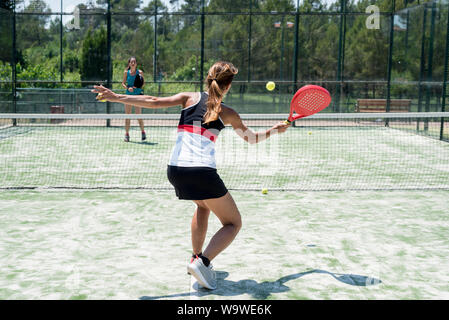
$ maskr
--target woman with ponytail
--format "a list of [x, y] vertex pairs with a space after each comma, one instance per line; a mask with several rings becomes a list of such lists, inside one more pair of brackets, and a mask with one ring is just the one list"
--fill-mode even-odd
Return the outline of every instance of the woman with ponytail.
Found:
[[[164, 108], [181, 105], [182, 109], [178, 129], [178, 137], [168, 164], [167, 175], [179, 199], [193, 200], [196, 206], [191, 224], [192, 258], [187, 267], [189, 273], [194, 276], [203, 287], [210, 289], [216, 289], [215, 273], [210, 262], [234, 240], [242, 225], [240, 213], [235, 202], [217, 173], [215, 159], [215, 142], [221, 130], [227, 125], [231, 125], [238, 135], [250, 143], [258, 143], [277, 133], [285, 132], [290, 125], [280, 122], [264, 132], [254, 132], [245, 125], [236, 111], [222, 103], [223, 98], [230, 89], [234, 76], [239, 72], [231, 63], [222, 61], [214, 64], [210, 69], [206, 78], [207, 92], [185, 92], [169, 97], [135, 96], [117, 94], [102, 86], [96, 86], [92, 92], [102, 94], [102, 98], [112, 102], [120, 102], [146, 108]], [[211, 239], [207, 247], [203, 250], [208, 224], [208, 220], [211, 210], [218, 218], [223, 225]]]

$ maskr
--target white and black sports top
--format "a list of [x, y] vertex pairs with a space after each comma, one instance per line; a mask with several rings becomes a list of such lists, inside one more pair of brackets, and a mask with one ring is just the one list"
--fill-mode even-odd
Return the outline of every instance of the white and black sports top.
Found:
[[219, 133], [225, 126], [220, 118], [205, 125], [203, 117], [207, 110], [206, 103], [208, 98], [208, 94], [204, 92], [199, 94], [199, 98], [197, 103], [182, 110], [178, 128], [177, 139], [169, 163], [170, 166], [188, 167], [205, 167], [216, 168], [215, 155], [215, 142]]

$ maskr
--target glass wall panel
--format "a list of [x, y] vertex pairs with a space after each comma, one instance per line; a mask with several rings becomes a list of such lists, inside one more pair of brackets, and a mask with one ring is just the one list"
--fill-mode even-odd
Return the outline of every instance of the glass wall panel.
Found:
[[271, 15], [257, 15], [253, 16], [253, 20], [251, 39], [251, 80], [290, 81], [293, 79], [292, 75], [294, 51], [294, 43], [295, 27], [294, 29], [295, 17], [292, 15], [275, 14]]
[[243, 15], [217, 15], [212, 16], [206, 16], [205, 21], [205, 45], [204, 43], [205, 56], [204, 77], [206, 77], [209, 68], [214, 62], [223, 60], [231, 62], [240, 70], [234, 80], [246, 80], [248, 77], [248, 58], [249, 34], [248, 30], [249, 20], [249, 16]]
[[12, 73], [13, 57], [12, 37], [13, 35], [13, 18], [12, 11], [0, 8], [0, 113], [13, 112], [12, 89], [12, 85], [13, 77]]
[[339, 31], [341, 19], [339, 15], [321, 15], [317, 16], [300, 16], [298, 45], [299, 49], [298, 56], [298, 79], [305, 80], [335, 80], [337, 76], [339, 48]]
[[[120, 112], [122, 108], [93, 101], [88, 89], [95, 83], [107, 83], [111, 79], [113, 90], [124, 92], [122, 82], [129, 57], [136, 57], [139, 69], [144, 72], [146, 83], [144, 89], [145, 94], [165, 96], [182, 91], [197, 91], [205, 88], [201, 80], [205, 78], [209, 67], [217, 60], [231, 60], [239, 69], [239, 73], [225, 101], [241, 112], [286, 112], [292, 95], [296, 89], [306, 84], [318, 84], [326, 87], [332, 94], [332, 106], [323, 112], [354, 112], [358, 99], [388, 98], [388, 87], [392, 99], [410, 100], [410, 111], [439, 111], [442, 107], [444, 70], [447, 47], [446, 35], [449, 0], [396, 0], [394, 16], [390, 14], [393, 2], [382, 0], [291, 0], [284, 1], [234, 0], [172, 0], [168, 1], [138, 0], [123, 1], [119, 0], [25, 0], [17, 2], [15, 22], [17, 85], [17, 103], [21, 110], [34, 103], [35, 107], [27, 107], [32, 112], [47, 112], [50, 106], [64, 102], [65, 112], [87, 111]], [[2, 110], [12, 110], [12, 100], [13, 18], [1, 11], [0, 81]], [[267, 81], [274, 81], [277, 87], [271, 92], [265, 88]], [[392, 51], [391, 72], [391, 87], [389, 87], [389, 55]], [[48, 99], [47, 104], [39, 109], [37, 99]], [[390, 18], [394, 19], [393, 38], [390, 39]], [[380, 15], [373, 19], [377, 7]], [[111, 30], [107, 30], [109, 16]], [[37, 95], [40, 89], [45, 95]]]
[[379, 29], [368, 29], [366, 25], [366, 15], [351, 15], [346, 17], [345, 43], [344, 46], [344, 79], [359, 80], [387, 80], [388, 76], [388, 64], [390, 24], [390, 18], [386, 16], [381, 16]]

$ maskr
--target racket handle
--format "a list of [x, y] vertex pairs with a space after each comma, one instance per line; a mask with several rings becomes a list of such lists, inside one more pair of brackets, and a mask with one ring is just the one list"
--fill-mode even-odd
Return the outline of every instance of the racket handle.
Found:
[[286, 124], [290, 124], [294, 121], [301, 118], [306, 117], [306, 115], [297, 115], [295, 116], [291, 117], [287, 120], [283, 122]]

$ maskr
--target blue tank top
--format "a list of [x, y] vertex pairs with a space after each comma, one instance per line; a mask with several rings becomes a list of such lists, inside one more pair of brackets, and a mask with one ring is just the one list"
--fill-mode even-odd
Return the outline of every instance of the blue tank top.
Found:
[[[131, 75], [130, 70], [130, 68], [127, 73], [127, 86], [129, 87], [133, 87], [136, 76], [139, 72], [138, 68], [137, 70], [136, 68], [136, 73], [135, 75]], [[127, 88], [126, 93], [126, 94], [131, 95], [140, 95], [142, 92], [142, 88], [133, 88], [133, 92], [130, 92]]]

